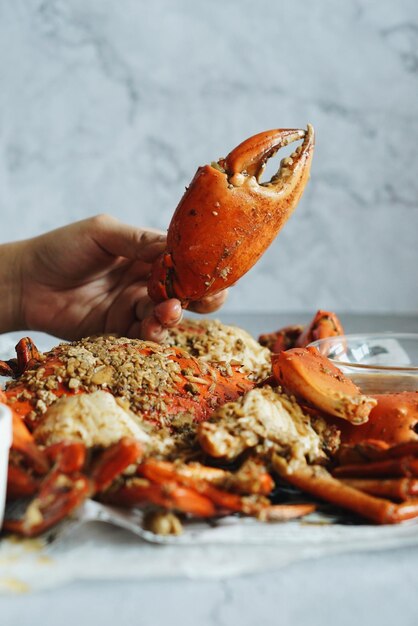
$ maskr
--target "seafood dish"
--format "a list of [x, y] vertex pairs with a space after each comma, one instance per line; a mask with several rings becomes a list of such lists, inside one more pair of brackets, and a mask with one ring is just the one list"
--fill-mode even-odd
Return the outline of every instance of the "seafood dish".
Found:
[[[42, 354], [27, 336], [16, 345], [16, 357], [0, 363], [0, 374], [9, 377], [0, 399], [12, 411], [13, 435], [8, 468], [7, 502], [24, 502], [20, 517], [5, 517], [2, 530], [30, 537], [42, 534], [76, 511], [89, 497], [116, 507], [143, 508], [147, 529], [160, 534], [180, 534], [184, 518], [212, 519], [231, 514], [255, 517], [264, 522], [283, 522], [308, 515], [323, 501], [377, 524], [398, 523], [418, 516], [418, 392], [365, 395], [339, 368], [309, 344], [316, 340], [345, 334], [335, 313], [319, 310], [308, 326], [289, 326], [254, 339], [244, 330], [213, 320], [186, 319], [170, 331], [163, 344], [109, 335], [85, 338], [71, 343], [62, 343]], [[244, 141], [224, 159], [200, 168], [177, 208], [168, 231], [167, 249], [154, 264], [148, 288], [154, 303], [176, 296], [186, 310], [190, 303], [234, 284], [256, 263], [296, 207], [308, 179], [314, 146], [314, 134], [311, 126], [306, 130], [281, 129], [262, 133]], [[298, 139], [302, 142], [268, 182], [259, 182], [268, 159], [282, 147]], [[285, 497], [293, 489], [293, 498]]]

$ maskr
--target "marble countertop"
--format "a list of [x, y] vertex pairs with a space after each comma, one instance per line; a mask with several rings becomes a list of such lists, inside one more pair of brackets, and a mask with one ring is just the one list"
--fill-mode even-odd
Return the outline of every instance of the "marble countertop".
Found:
[[[64, 626], [99, 623], [103, 626], [118, 624], [161, 624], [210, 626], [237, 624], [244, 626], [257, 623], [267, 626], [279, 624], [342, 625], [363, 624], [384, 626], [395, 623], [407, 626], [418, 623], [418, 607], [415, 600], [415, 592], [418, 582], [418, 548], [410, 548], [338, 555], [295, 563], [270, 572], [233, 578], [207, 581], [192, 581], [185, 579], [138, 581], [76, 582], [47, 592], [0, 598], [1, 623], [10, 626], [20, 626], [30, 622], [47, 626], [59, 623]], [[418, 332], [418, 316], [396, 316], [354, 315], [340, 315], [347, 332], [360, 332], [388, 330]], [[224, 322], [234, 322], [256, 334], [286, 324], [306, 321], [307, 315], [220, 315]], [[156, 559], [160, 548], [156, 548]]]
[[8, 626], [22, 626], [30, 623], [45, 626], [80, 626], [95, 624], [106, 626], [124, 625], [147, 626], [168, 624], [174, 626], [276, 626], [281, 623], [296, 626], [349, 626], [366, 624], [370, 626], [415, 626], [418, 622], [418, 609], [415, 597], [418, 581], [418, 549], [408, 549], [371, 553], [343, 555], [298, 563], [273, 572], [225, 580], [199, 582], [186, 580], [106, 582], [77, 583], [45, 593], [0, 599], [2, 622]]
[[[0, 36], [0, 182], [1, 242], [30, 237], [72, 221], [105, 212], [129, 223], [166, 230], [176, 205], [198, 167], [224, 156], [247, 137], [267, 129], [315, 127], [317, 140], [310, 181], [294, 215], [248, 278], [239, 282], [225, 305], [229, 312], [244, 307], [261, 312], [325, 306], [335, 309], [413, 312], [418, 309], [418, 293], [413, 269], [417, 264], [418, 197], [416, 104], [418, 97], [418, 33], [416, 0], [356, 0], [336, 1], [216, 0], [209, 2], [158, 0], [146, 3], [135, 0], [28, 0], [1, 3]], [[263, 181], [275, 172], [286, 149], [269, 161]]]

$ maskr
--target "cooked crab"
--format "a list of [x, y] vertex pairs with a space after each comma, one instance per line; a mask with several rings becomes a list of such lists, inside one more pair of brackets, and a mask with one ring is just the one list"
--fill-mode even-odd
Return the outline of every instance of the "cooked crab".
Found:
[[[22, 520], [6, 522], [6, 528], [29, 535], [42, 532], [58, 520], [60, 511], [64, 516], [90, 495], [126, 506], [148, 503], [205, 517], [237, 511], [269, 519], [288, 518], [301, 515], [312, 510], [312, 505], [276, 507], [266, 497], [274, 483], [261, 464], [253, 464], [237, 472], [213, 470], [202, 465], [208, 460], [196, 444], [196, 423], [207, 417], [219, 405], [242, 394], [255, 385], [245, 368], [238, 362], [206, 363], [175, 347], [163, 347], [147, 342], [107, 337], [101, 337], [59, 346], [33, 363], [32, 355], [30, 366], [19, 379], [8, 384], [5, 396], [14, 413], [20, 437], [15, 438], [9, 477], [9, 497], [36, 495]], [[107, 480], [97, 479], [97, 464]], [[48, 501], [53, 505], [54, 513], [47, 510]], [[24, 427], [23, 417], [31, 432]]]
[[236, 326], [224, 324], [217, 320], [207, 319], [185, 319], [177, 326], [169, 330], [165, 344], [182, 348], [192, 355], [208, 363], [224, 363], [238, 365], [248, 376], [251, 380], [260, 381], [271, 374], [271, 358], [270, 351], [259, 343], [245, 330]]

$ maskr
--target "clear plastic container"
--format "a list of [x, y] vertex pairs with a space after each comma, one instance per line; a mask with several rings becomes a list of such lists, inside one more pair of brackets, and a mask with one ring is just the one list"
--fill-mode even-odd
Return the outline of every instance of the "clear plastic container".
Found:
[[380, 393], [391, 393], [403, 391], [418, 391], [418, 334], [412, 333], [389, 333], [345, 335], [318, 340], [310, 344], [318, 349], [320, 353], [327, 357], [353, 381], [365, 393], [373, 394]]

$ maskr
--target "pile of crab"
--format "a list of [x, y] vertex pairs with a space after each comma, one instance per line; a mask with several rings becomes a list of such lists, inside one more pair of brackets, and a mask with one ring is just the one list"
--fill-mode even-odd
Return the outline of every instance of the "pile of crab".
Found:
[[[17, 345], [17, 358], [0, 364], [1, 373], [13, 377], [1, 398], [13, 411], [13, 443], [10, 456], [7, 500], [26, 498], [28, 503], [20, 519], [5, 519], [4, 529], [29, 536], [40, 534], [76, 510], [89, 497], [120, 507], [145, 507], [150, 530], [161, 533], [179, 532], [179, 515], [209, 519], [233, 513], [254, 516], [262, 520], [286, 520], [308, 514], [316, 507], [306, 497], [327, 501], [376, 523], [392, 523], [418, 516], [418, 472], [418, 393], [366, 396], [329, 361], [308, 344], [315, 339], [344, 333], [335, 315], [320, 311], [308, 327], [292, 326], [260, 338], [260, 344], [243, 331], [213, 321], [187, 322], [170, 331], [166, 345], [119, 337], [103, 336], [60, 345], [44, 355], [26, 338]], [[185, 307], [235, 284], [260, 258], [296, 207], [306, 185], [314, 148], [314, 131], [310, 125], [307, 129], [274, 129], [249, 138], [216, 163], [200, 167], [174, 213], [168, 230], [166, 251], [152, 264], [148, 286], [149, 297], [156, 303], [175, 297]], [[298, 140], [302, 143], [284, 160], [270, 181], [260, 182], [266, 163], [280, 148]], [[280, 501], [283, 484], [300, 490], [300, 502]], [[269, 496], [279, 494], [279, 502]]]
[[[343, 333], [336, 315], [319, 311], [308, 328], [290, 327], [261, 337], [259, 343], [243, 330], [212, 320], [199, 321], [187, 320], [171, 331], [165, 345], [131, 339], [102, 336], [60, 345], [41, 355], [30, 340], [24, 339], [17, 345], [17, 358], [1, 364], [3, 374], [13, 375], [1, 399], [13, 410], [14, 435], [9, 465], [7, 500], [26, 498], [27, 506], [20, 519], [5, 519], [4, 529], [27, 536], [39, 535], [76, 510], [89, 497], [121, 507], [144, 507], [147, 527], [157, 533], [181, 533], [181, 517], [210, 519], [233, 513], [252, 516], [265, 521], [283, 521], [308, 514], [316, 508], [311, 498], [328, 501], [376, 523], [398, 522], [418, 515], [418, 478], [418, 438], [414, 430], [418, 415], [418, 393], [405, 393], [369, 397], [365, 395], [330, 362], [307, 344], [318, 338]], [[280, 495], [290, 485], [300, 490], [299, 501], [286, 502]]]

